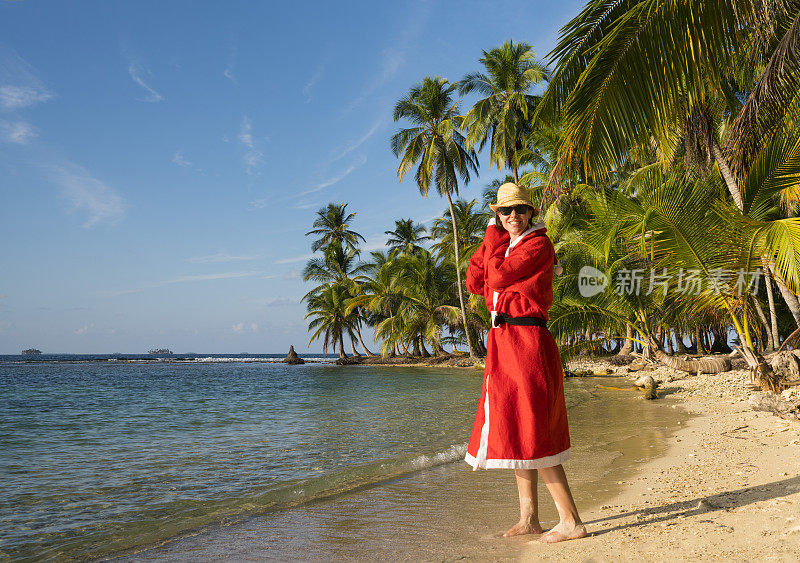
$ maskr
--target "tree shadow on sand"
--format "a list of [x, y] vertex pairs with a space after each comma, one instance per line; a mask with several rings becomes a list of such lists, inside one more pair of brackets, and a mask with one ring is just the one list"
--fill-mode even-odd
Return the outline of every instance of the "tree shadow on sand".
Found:
[[614, 531], [629, 529], [672, 520], [684, 517], [716, 512], [723, 510], [727, 511], [758, 502], [784, 497], [800, 491], [800, 475], [790, 478], [766, 484], [713, 494], [708, 496], [698, 497], [689, 500], [624, 512], [610, 516], [595, 519], [584, 523], [588, 525], [630, 518], [637, 518], [635, 522], [621, 523], [615, 526], [591, 532], [591, 536], [597, 536]]

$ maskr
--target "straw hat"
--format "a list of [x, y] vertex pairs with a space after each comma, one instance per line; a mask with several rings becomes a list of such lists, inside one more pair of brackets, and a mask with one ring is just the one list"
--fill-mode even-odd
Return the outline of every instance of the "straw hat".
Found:
[[495, 213], [499, 207], [509, 207], [521, 204], [527, 205], [533, 209], [533, 216], [538, 215], [538, 210], [531, 200], [527, 189], [510, 182], [500, 185], [497, 194], [497, 203], [489, 206]]

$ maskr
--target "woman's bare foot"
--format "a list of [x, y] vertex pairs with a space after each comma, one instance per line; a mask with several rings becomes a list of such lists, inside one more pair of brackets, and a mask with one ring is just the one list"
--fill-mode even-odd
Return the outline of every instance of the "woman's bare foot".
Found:
[[531, 534], [540, 534], [544, 531], [538, 521], [534, 520], [523, 519], [501, 536], [506, 538], [520, 535]]
[[585, 537], [588, 535], [585, 527], [582, 523], [578, 524], [568, 524], [564, 522], [559, 522], [559, 524], [552, 528], [549, 532], [537, 540], [543, 543], [555, 543], [563, 541], [577, 539]]

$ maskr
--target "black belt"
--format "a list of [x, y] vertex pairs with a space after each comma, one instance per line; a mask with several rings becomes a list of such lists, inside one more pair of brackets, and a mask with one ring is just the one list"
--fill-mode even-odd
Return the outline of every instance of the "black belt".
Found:
[[538, 317], [512, 317], [504, 313], [498, 312], [495, 317], [493, 326], [498, 327], [505, 324], [520, 326], [538, 326], [546, 328], [548, 323], [545, 320]]

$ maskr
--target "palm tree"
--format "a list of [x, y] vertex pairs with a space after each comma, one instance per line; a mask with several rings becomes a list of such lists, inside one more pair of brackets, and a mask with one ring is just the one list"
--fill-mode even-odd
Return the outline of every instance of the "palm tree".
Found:
[[[657, 169], [640, 176], [636, 197], [609, 188], [583, 193], [593, 219], [586, 222], [580, 237], [561, 246], [561, 260], [570, 273], [556, 283], [557, 296], [551, 314], [553, 333], [562, 338], [587, 325], [594, 331], [612, 332], [625, 325], [642, 334], [639, 342], [663, 361], [671, 363], [659, 349], [655, 327], [664, 323], [678, 309], [685, 318], [707, 317], [707, 325], [719, 326], [721, 313], [727, 316], [737, 333], [741, 352], [757, 379], [766, 387], [774, 387], [774, 377], [755, 346], [752, 310], [744, 287], [721, 280], [720, 272], [750, 272], [764, 253], [774, 255], [778, 271], [795, 268], [800, 261], [800, 222], [792, 219], [755, 220], [742, 214], [730, 201], [719, 197], [719, 188], [712, 179], [705, 181], [687, 179], [684, 173], [666, 175]], [[629, 272], [633, 268], [657, 272], [665, 268], [672, 272], [662, 295], [637, 293], [621, 294], [606, 292], [590, 300], [576, 294], [578, 269], [570, 263], [592, 265], [614, 277], [622, 264]], [[694, 272], [702, 282], [696, 294], [673, 296], [680, 289], [681, 277], [674, 275], [676, 270]], [[797, 270], [789, 278], [797, 278]], [[665, 297], [669, 289], [673, 297]]]
[[485, 73], [480, 72], [467, 74], [459, 84], [459, 94], [464, 95], [475, 91], [484, 96], [466, 113], [467, 146], [482, 149], [489, 138], [490, 142], [490, 162], [500, 168], [507, 167], [512, 170], [515, 184], [519, 182], [519, 151], [524, 148], [525, 133], [530, 129], [530, 118], [539, 98], [527, 93], [532, 86], [543, 82], [548, 74], [543, 64], [535, 60], [535, 53], [530, 45], [509, 40], [500, 47], [484, 52], [479, 60], [485, 68]]
[[431, 237], [422, 234], [427, 231], [423, 225], [414, 223], [412, 218], [407, 219], [399, 219], [395, 221], [395, 231], [384, 231], [389, 237], [387, 244], [391, 252], [403, 254], [410, 254], [421, 248], [420, 243], [430, 240]]
[[[402, 276], [398, 268], [399, 262], [391, 258], [381, 251], [372, 251], [372, 261], [365, 263], [363, 279], [359, 284], [360, 291], [349, 300], [347, 308], [347, 313], [357, 308], [362, 314], [366, 314], [367, 322], [371, 327], [391, 318], [390, 323], [394, 322], [402, 295], [399, 281]], [[384, 342], [382, 349], [382, 355], [387, 356], [396, 348]]]
[[309, 344], [318, 338], [323, 337], [323, 353], [327, 353], [328, 346], [332, 344], [334, 351], [339, 344], [339, 356], [341, 360], [347, 357], [344, 351], [344, 335], [346, 334], [353, 340], [355, 336], [354, 332], [356, 323], [358, 322], [357, 313], [353, 311], [347, 312], [347, 302], [350, 298], [350, 294], [345, 287], [339, 284], [327, 284], [316, 293], [308, 298], [308, 311], [305, 318], [313, 317], [309, 325], [309, 331], [314, 330], [310, 338]]
[[[483, 240], [487, 222], [490, 216], [484, 212], [474, 210], [478, 202], [474, 199], [470, 201], [459, 199], [453, 202], [456, 226], [459, 233], [459, 250], [461, 261], [459, 268], [464, 272], [472, 255]], [[453, 220], [449, 209], [446, 209], [442, 217], [435, 218], [431, 231], [433, 237], [437, 242], [430, 247], [440, 259], [446, 260], [448, 255], [452, 258], [452, 249], [455, 244], [451, 225]]]
[[363, 235], [349, 229], [349, 222], [355, 217], [355, 213], [346, 214], [347, 204], [340, 204], [331, 203], [317, 211], [317, 217], [313, 224], [314, 229], [308, 232], [306, 236], [314, 235], [322, 237], [312, 243], [312, 251], [314, 252], [332, 243], [339, 242], [345, 250], [353, 250], [357, 248], [358, 240], [365, 242]]
[[[550, 56], [558, 64], [534, 118], [563, 119], [564, 133], [561, 156], [551, 176], [550, 187], [557, 186], [563, 173], [575, 159], [592, 174], [602, 175], [619, 168], [635, 148], [654, 143], [662, 153], [676, 155], [681, 151], [705, 175], [714, 163], [734, 204], [742, 211], [746, 208], [746, 177], [776, 134], [795, 126], [800, 95], [800, 41], [800, 4], [786, 0], [642, 0], [626, 2], [591, 1], [562, 31], [560, 41]], [[800, 303], [783, 275], [775, 270], [770, 256], [762, 258], [800, 327]], [[799, 150], [798, 146], [787, 161], [796, 172]]]
[[[466, 184], [470, 179], [470, 171], [477, 173], [478, 163], [476, 152], [465, 148], [465, 139], [460, 130], [464, 118], [458, 115], [459, 104], [452, 98], [457, 86], [449, 83], [446, 79], [426, 77], [422, 83], [411, 88], [407, 96], [396, 102], [393, 115], [395, 122], [404, 118], [411, 122], [412, 127], [399, 130], [391, 139], [392, 152], [400, 159], [398, 177], [400, 181], [413, 166], [418, 164], [415, 177], [420, 193], [426, 197], [433, 183], [440, 195], [446, 196], [451, 214], [454, 241], [455, 263], [460, 263], [457, 227], [455, 222], [451, 194], [458, 194], [458, 177]], [[460, 268], [456, 270], [459, 300], [463, 323], [467, 325]], [[468, 345], [471, 357], [476, 357], [469, 334], [467, 333]]]
[[[324, 256], [312, 258], [306, 265], [303, 271], [303, 280], [320, 282], [320, 285], [313, 288], [302, 298], [311, 305], [311, 299], [329, 290], [330, 286], [336, 285], [344, 289], [351, 297], [360, 293], [360, 285], [365, 279], [362, 273], [366, 266], [357, 262], [358, 249], [356, 248], [345, 251], [339, 241], [335, 240], [324, 247]], [[365, 344], [360, 330], [361, 316], [357, 314], [353, 328], [356, 336], [368, 356], [374, 355]], [[351, 340], [354, 354], [357, 354], [355, 347], [355, 342]]]
[[418, 346], [424, 350], [423, 340], [429, 341], [436, 355], [443, 353], [441, 331], [445, 321], [445, 315], [442, 306], [447, 300], [452, 280], [452, 274], [448, 275], [446, 268], [427, 250], [422, 249], [416, 253], [398, 258], [398, 267], [402, 274], [398, 279], [398, 286], [401, 292], [401, 298], [398, 309], [398, 315], [402, 320], [399, 331], [387, 332], [390, 327], [394, 329], [397, 325], [394, 321], [379, 325], [379, 333], [392, 343], [406, 341], [414, 345], [415, 351]]

